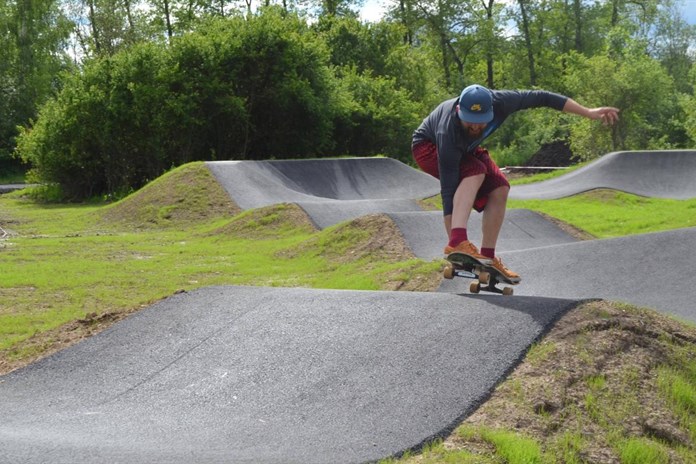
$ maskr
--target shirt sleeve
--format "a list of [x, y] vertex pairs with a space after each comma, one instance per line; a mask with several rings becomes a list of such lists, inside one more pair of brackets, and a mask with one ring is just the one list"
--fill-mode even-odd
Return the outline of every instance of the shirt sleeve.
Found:
[[502, 108], [505, 117], [517, 111], [534, 108], [547, 107], [561, 111], [565, 105], [568, 97], [552, 92], [541, 90], [505, 91], [494, 91], [494, 98], [502, 103]]

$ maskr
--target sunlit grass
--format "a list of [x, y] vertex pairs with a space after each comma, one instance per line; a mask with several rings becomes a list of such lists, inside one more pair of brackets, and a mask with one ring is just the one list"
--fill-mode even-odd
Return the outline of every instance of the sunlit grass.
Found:
[[522, 208], [542, 212], [582, 229], [598, 238], [606, 238], [669, 230], [696, 226], [696, 199], [682, 200], [647, 198], [616, 191], [604, 190], [590, 192], [566, 198], [554, 200], [509, 200], [509, 208]]

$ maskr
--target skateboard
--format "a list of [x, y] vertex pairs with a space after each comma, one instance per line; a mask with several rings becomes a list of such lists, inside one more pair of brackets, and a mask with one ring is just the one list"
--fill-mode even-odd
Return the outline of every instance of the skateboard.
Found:
[[443, 274], [446, 279], [452, 279], [456, 276], [472, 279], [469, 289], [471, 293], [487, 292], [496, 293], [508, 296], [513, 295], [513, 288], [508, 286], [500, 289], [497, 285], [502, 283], [511, 285], [515, 285], [494, 268], [482, 264], [477, 260], [467, 255], [455, 252], [447, 256], [447, 265], [445, 266]]

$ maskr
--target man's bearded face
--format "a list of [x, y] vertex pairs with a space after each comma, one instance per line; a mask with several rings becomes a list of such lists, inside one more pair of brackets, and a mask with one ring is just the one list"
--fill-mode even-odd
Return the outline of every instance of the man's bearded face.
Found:
[[470, 138], [477, 138], [481, 136], [487, 124], [483, 123], [472, 123], [460, 121], [462, 126]]

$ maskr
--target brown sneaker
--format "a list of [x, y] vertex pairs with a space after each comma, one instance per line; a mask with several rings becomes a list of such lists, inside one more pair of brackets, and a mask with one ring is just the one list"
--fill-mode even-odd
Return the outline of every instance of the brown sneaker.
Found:
[[489, 266], [495, 269], [506, 279], [512, 284], [518, 284], [521, 280], [520, 275], [514, 272], [509, 269], [504, 265], [499, 257], [495, 257]]
[[454, 247], [447, 245], [444, 250], [445, 255], [449, 256], [454, 253], [458, 253], [466, 255], [471, 257], [477, 260], [482, 264], [486, 265], [490, 265], [492, 262], [491, 258], [489, 258], [481, 254], [478, 249], [474, 244], [467, 240]]

